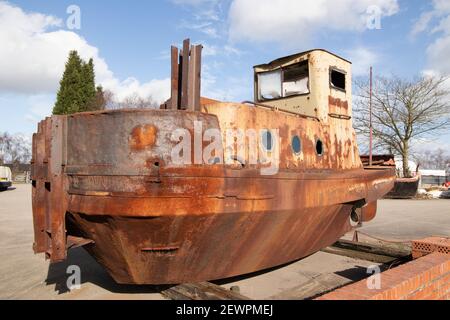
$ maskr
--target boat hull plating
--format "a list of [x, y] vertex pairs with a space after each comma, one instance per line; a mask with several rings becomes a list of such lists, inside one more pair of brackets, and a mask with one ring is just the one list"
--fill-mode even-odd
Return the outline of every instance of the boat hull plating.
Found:
[[[111, 275], [118, 283], [166, 284], [217, 279], [248, 273], [282, 264], [305, 257], [331, 244], [351, 229], [350, 216], [351, 211], [367, 204], [367, 208], [376, 208], [375, 202], [391, 189], [395, 178], [392, 169], [363, 170], [350, 124], [336, 118], [336, 125], [326, 125], [313, 120], [247, 106], [214, 104], [206, 107], [202, 112], [155, 110], [115, 111], [51, 117], [41, 122], [33, 140], [33, 209], [35, 233], [34, 252], [44, 252], [52, 262], [64, 260], [70, 247], [82, 244]], [[280, 162], [276, 172], [270, 175], [261, 175], [262, 164], [233, 163], [227, 164], [194, 164], [174, 165], [170, 153], [178, 142], [171, 134], [179, 127], [190, 131], [195, 141], [195, 122], [202, 122], [202, 134], [208, 129], [246, 128], [280, 128]], [[293, 155], [290, 142], [294, 133], [302, 140], [302, 155]], [[324, 151], [322, 155], [316, 154], [315, 145], [322, 138]], [[361, 220], [369, 220], [376, 214], [373, 210], [365, 215], [363, 207]], [[203, 149], [209, 143], [201, 139]]]

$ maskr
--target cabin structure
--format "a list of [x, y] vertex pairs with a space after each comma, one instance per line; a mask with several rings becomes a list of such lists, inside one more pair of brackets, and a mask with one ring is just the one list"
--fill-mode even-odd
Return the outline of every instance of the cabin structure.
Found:
[[351, 103], [352, 99], [351, 76], [351, 62], [323, 49], [316, 49], [280, 58], [266, 64], [254, 66], [254, 102], [267, 105], [285, 111], [317, 118], [321, 121], [327, 122], [329, 117], [350, 118], [352, 108]]

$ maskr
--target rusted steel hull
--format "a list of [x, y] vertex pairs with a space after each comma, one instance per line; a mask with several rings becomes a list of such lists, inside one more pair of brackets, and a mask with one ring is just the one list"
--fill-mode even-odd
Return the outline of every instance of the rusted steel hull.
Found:
[[[223, 196], [211, 195], [200, 199], [193, 195], [180, 198], [115, 197], [72, 195], [69, 204], [69, 223], [67, 227], [70, 232], [94, 240], [95, 244], [87, 247], [90, 253], [105, 266], [116, 281], [122, 283], [174, 283], [218, 279], [255, 271], [274, 266], [307, 256], [330, 244], [351, 229], [349, 217], [353, 205], [341, 202], [352, 201], [352, 197], [329, 199], [331, 187], [347, 190], [353, 185], [361, 183], [361, 178], [356, 176], [365, 172], [354, 172], [354, 178], [348, 177], [346, 185], [342, 180], [316, 178], [302, 180], [260, 181], [243, 177], [229, 180], [227, 188], [236, 195]], [[216, 182], [209, 178], [198, 179], [195, 183], [190, 179], [180, 177], [171, 181], [172, 186], [224, 184], [224, 178], [217, 178]], [[309, 202], [307, 190], [323, 190], [316, 192], [317, 200], [322, 199], [324, 205], [316, 206]], [[265, 190], [266, 194], [251, 194], [237, 191], [260, 183], [259, 190]], [[187, 208], [177, 213], [177, 208]], [[388, 191], [381, 188], [380, 193]], [[105, 211], [109, 214], [98, 214]]]
[[329, 207], [312, 208], [299, 211], [262, 212], [150, 217], [145, 218], [101, 216], [69, 214], [69, 228], [78, 229], [82, 235], [94, 239], [95, 245], [85, 247], [95, 258], [102, 263], [117, 283], [154, 284], [168, 284], [184, 283], [225, 278], [268, 268], [307, 256], [333, 243], [344, 233], [350, 229], [348, 218], [352, 205], [341, 205]]
[[[35, 229], [35, 252], [45, 252], [52, 262], [64, 260], [68, 248], [82, 244], [111, 275], [118, 283], [160, 284], [210, 280], [243, 274], [279, 265], [307, 256], [334, 242], [351, 228], [350, 212], [366, 204], [368, 214], [362, 214], [362, 220], [370, 220], [375, 216], [376, 202], [393, 187], [394, 171], [389, 169], [363, 170], [350, 125], [339, 119], [332, 125], [245, 105], [213, 103], [203, 106], [202, 112], [155, 110], [112, 111], [53, 117], [41, 122], [33, 144], [33, 210]], [[280, 161], [278, 171], [271, 175], [260, 175], [261, 164], [209, 164], [199, 163], [175, 165], [170, 155], [177, 142], [171, 135], [178, 128], [185, 128], [195, 140], [195, 122], [201, 122], [203, 134], [207, 129], [248, 128], [280, 128]], [[301, 138], [303, 151], [300, 156], [292, 156], [291, 137], [295, 133]], [[318, 138], [323, 140], [325, 153], [316, 155], [315, 145]], [[201, 140], [203, 148], [209, 143]]]

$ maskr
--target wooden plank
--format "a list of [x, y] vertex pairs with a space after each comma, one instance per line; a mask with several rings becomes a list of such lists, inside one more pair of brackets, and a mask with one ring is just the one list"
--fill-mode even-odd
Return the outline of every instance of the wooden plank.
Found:
[[226, 289], [222, 287], [209, 282], [201, 282], [199, 283], [193, 283], [183, 284], [177, 285], [161, 291], [161, 294], [170, 299], [175, 300], [250, 300], [250, 298], [244, 296], [236, 292]]
[[178, 48], [173, 46], [171, 48], [171, 92], [170, 109], [175, 110], [179, 109], [179, 99], [178, 101], [179, 95], [179, 55]]
[[341, 239], [332, 245], [335, 247], [346, 249], [359, 251], [369, 253], [386, 256], [398, 258], [402, 258], [411, 255], [411, 247], [405, 244], [399, 243], [394, 243], [384, 242], [380, 244], [370, 243], [364, 242], [358, 242]]
[[360, 251], [347, 249], [332, 246], [322, 249], [321, 251], [328, 253], [345, 256], [351, 258], [365, 260], [384, 264], [386, 263], [390, 263], [398, 259], [397, 258], [388, 256], [374, 254]]

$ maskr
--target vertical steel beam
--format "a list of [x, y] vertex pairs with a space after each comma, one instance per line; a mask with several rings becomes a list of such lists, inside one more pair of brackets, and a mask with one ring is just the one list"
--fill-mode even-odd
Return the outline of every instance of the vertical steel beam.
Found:
[[201, 79], [201, 56], [202, 48], [201, 44], [196, 46], [191, 46], [190, 68], [188, 90], [188, 109], [194, 111], [200, 111], [200, 101]]
[[67, 254], [66, 245], [65, 217], [66, 211], [66, 205], [63, 170], [64, 160], [64, 137], [66, 121], [67, 117], [63, 116], [53, 116], [51, 119], [50, 144], [49, 178], [50, 182], [49, 201], [49, 213], [50, 223], [49, 223], [51, 238], [51, 253], [50, 258], [52, 262], [56, 262], [64, 260]]
[[179, 107], [179, 57], [178, 48], [173, 46], [171, 48], [171, 100], [169, 108], [173, 110], [177, 110]]
[[51, 258], [52, 249], [51, 242], [51, 213], [50, 206], [51, 196], [50, 198], [51, 186], [49, 164], [50, 159], [51, 155], [50, 147], [51, 143], [50, 141], [51, 135], [51, 118], [47, 117], [44, 122], [45, 155], [43, 161], [44, 177], [43, 181], [44, 185], [45, 203], [46, 203], [45, 210], [45, 241], [46, 257], [47, 259]]
[[190, 51], [189, 53], [190, 45], [190, 41], [191, 40], [187, 39], [183, 41], [183, 48], [181, 62], [182, 73], [181, 88], [182, 92], [181, 97], [181, 101], [180, 108], [182, 109], [186, 109], [188, 104], [188, 88], [189, 66], [189, 57]]
[[32, 208], [33, 214], [34, 238], [33, 249], [35, 253], [42, 253], [46, 251], [46, 229], [45, 222], [46, 210], [45, 191], [45, 180], [43, 168], [44, 168], [45, 148], [45, 121], [40, 121], [38, 124], [38, 131], [33, 136], [32, 174]]

